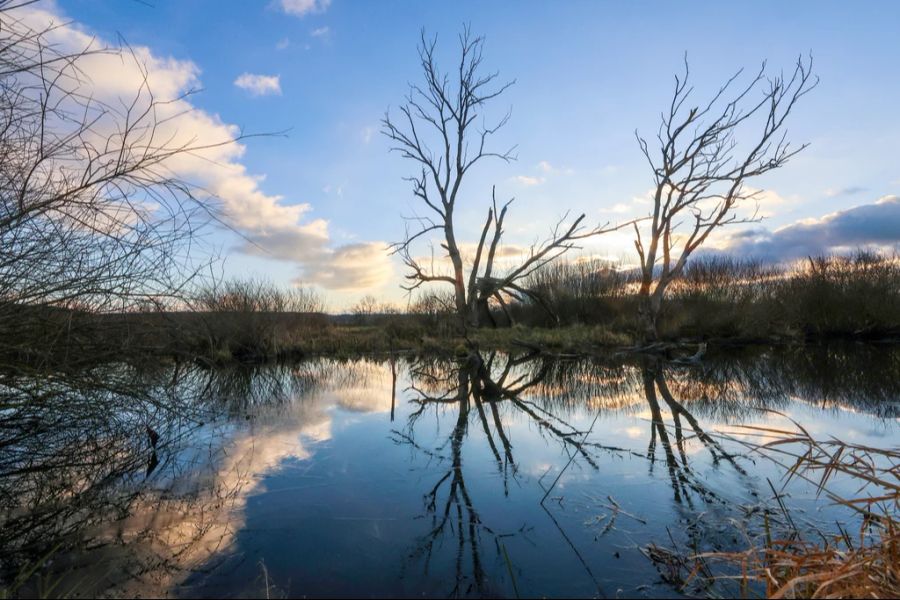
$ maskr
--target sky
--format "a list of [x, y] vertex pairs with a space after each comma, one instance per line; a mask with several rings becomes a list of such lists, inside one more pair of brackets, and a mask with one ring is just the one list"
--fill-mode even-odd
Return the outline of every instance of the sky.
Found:
[[[284, 284], [312, 284], [326, 294], [331, 310], [342, 310], [367, 293], [402, 302], [403, 263], [385, 248], [405, 235], [403, 217], [417, 208], [405, 176], [414, 174], [413, 166], [393, 152], [379, 129], [385, 111], [402, 103], [409, 83], [422, 80], [416, 50], [421, 29], [437, 37], [441, 64], [452, 64], [462, 24], [485, 37], [485, 67], [516, 83], [487, 110], [495, 117], [511, 109], [511, 120], [498, 137], [497, 146], [517, 145], [517, 161], [486, 162], [465, 181], [457, 217], [460, 238], [476, 241], [495, 184], [499, 198], [516, 197], [507, 220], [507, 245], [529, 246], [566, 212], [585, 213], [588, 223], [621, 222], [645, 213], [652, 176], [634, 138], [635, 130], [653, 136], [686, 52], [697, 99], [707, 97], [740, 67], [753, 71], [766, 59], [772, 72], [791, 70], [799, 55], [812, 54], [820, 85], [800, 102], [789, 123], [789, 139], [811, 145], [785, 167], [753, 183], [763, 194], [763, 221], [721, 234], [713, 243], [725, 252], [779, 259], [865, 246], [896, 250], [900, 241], [900, 162], [897, 158], [900, 45], [896, 33], [900, 12], [899, 2], [529, 2], [436, 2], [337, 0], [188, 1], [135, 1], [59, 0], [25, 8], [109, 46], [131, 45], [151, 73], [151, 83], [164, 94], [194, 93], [182, 101], [196, 115], [181, 127], [202, 138], [226, 132], [277, 133], [247, 139], [214, 159], [222, 172], [184, 167], [220, 196], [230, 230], [218, 229], [211, 237], [221, 251], [225, 276], [263, 276]], [[630, 233], [614, 233], [589, 241], [581, 252], [635, 261]], [[125, 87], [107, 66], [97, 65], [96, 86], [111, 90]]]

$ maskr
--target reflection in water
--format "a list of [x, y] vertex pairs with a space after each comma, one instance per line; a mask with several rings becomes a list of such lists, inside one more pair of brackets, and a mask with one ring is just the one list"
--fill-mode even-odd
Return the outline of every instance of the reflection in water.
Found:
[[[180, 373], [148, 372], [137, 374], [131, 369], [110, 369], [38, 381], [8, 373], [0, 382], [0, 503], [4, 508], [0, 529], [4, 557], [15, 557], [23, 549], [35, 547], [105, 521], [109, 514], [126, 514], [146, 476], [161, 470], [159, 453], [178, 443], [196, 427], [196, 414], [190, 398], [180, 393]], [[144, 385], [134, 385], [133, 380], [140, 375]], [[183, 397], [184, 401], [168, 402]], [[109, 510], [98, 511], [99, 505]]]
[[[631, 374], [640, 373], [644, 397], [650, 412], [650, 439], [647, 454], [588, 440], [602, 409], [634, 407], [635, 391], [622, 376], [622, 365], [609, 372], [592, 364], [587, 372], [581, 371], [587, 363], [555, 363], [527, 355], [518, 357], [490, 355], [487, 360], [474, 351], [465, 360], [454, 364], [420, 360], [411, 370], [415, 395], [410, 401], [417, 406], [405, 431], [393, 431], [395, 443], [406, 444], [448, 466], [425, 495], [426, 510], [431, 517], [431, 527], [412, 556], [424, 561], [426, 571], [438, 539], [452, 533], [456, 543], [455, 580], [447, 596], [473, 595], [478, 596], [495, 595], [503, 586], [491, 587], [482, 565], [481, 546], [485, 540], [501, 554], [509, 567], [508, 575], [514, 588], [515, 577], [502, 539], [529, 532], [527, 524], [516, 532], [498, 532], [480, 518], [465, 482], [462, 448], [471, 421], [479, 427], [502, 478], [504, 495], [509, 495], [509, 477], [516, 478], [517, 468], [512, 445], [502, 423], [514, 418], [532, 423], [545, 438], [560, 445], [569, 460], [547, 487], [538, 479], [544, 493], [539, 504], [595, 587], [593, 593], [605, 596], [604, 589], [585, 557], [544, 502], [573, 460], [580, 459], [592, 469], [598, 470], [597, 453], [627, 454], [648, 460], [651, 474], [657, 459], [657, 443], [661, 446], [675, 501], [694, 509], [693, 494], [708, 502], [724, 500], [705, 485], [703, 477], [693, 474], [687, 452], [683, 421], [692, 429], [695, 438], [710, 452], [714, 465], [725, 460], [743, 480], [748, 473], [723, 446], [704, 431], [697, 418], [671, 395], [660, 361], [646, 361], [637, 368], [626, 368]], [[448, 405], [456, 408], [455, 425], [446, 440], [431, 450], [416, 443], [413, 430], [427, 408], [445, 409]], [[586, 432], [567, 422], [573, 408], [588, 406], [595, 414]], [[669, 408], [674, 444], [669, 436], [670, 426], [660, 410], [659, 396]], [[614, 514], [606, 528], [607, 532], [621, 507], [610, 497]], [[539, 385], [542, 393], [534, 400], [529, 392]], [[441, 453], [448, 448], [449, 458]]]
[[[242, 523], [244, 503], [261, 477], [287, 459], [307, 459], [311, 454], [305, 445], [329, 438], [331, 398], [322, 398], [322, 381], [340, 384], [337, 403], [360, 406], [347, 382], [367, 383], [370, 363], [346, 365], [324, 364], [217, 371], [178, 367], [171, 373], [122, 371], [103, 374], [125, 382], [139, 380], [141, 385], [118, 389], [109, 385], [57, 386], [51, 402], [23, 405], [24, 411], [8, 413], [4, 431], [12, 431], [17, 423], [33, 424], [0, 441], [0, 493], [5, 509], [0, 526], [5, 578], [15, 577], [51, 547], [58, 567], [76, 573], [73, 590], [57, 587], [58, 594], [90, 594], [114, 587], [146, 594], [164, 591], [229, 547]], [[92, 549], [89, 556], [65, 555], [65, 551], [79, 547]]]
[[[462, 458], [462, 445], [467, 436], [471, 410], [475, 409], [477, 425], [481, 427], [503, 482], [504, 495], [509, 495], [509, 477], [515, 478], [517, 469], [510, 442], [504, 428], [497, 404], [507, 401], [524, 412], [564, 443], [573, 445], [577, 451], [584, 452], [580, 444], [520, 400], [518, 396], [544, 378], [544, 369], [530, 377], [525, 374], [510, 379], [514, 367], [524, 364], [528, 359], [507, 357], [496, 381], [492, 377], [492, 368], [496, 355], [492, 354], [486, 364], [480, 354], [473, 351], [466, 360], [451, 366], [434, 361], [420, 361], [411, 368], [412, 382], [410, 389], [417, 393], [410, 401], [419, 407], [410, 415], [407, 432], [393, 431], [396, 443], [405, 443], [448, 465], [425, 496], [426, 508], [431, 517], [430, 531], [424, 536], [412, 557], [424, 560], [426, 567], [431, 560], [437, 543], [448, 533], [454, 536], [456, 545], [455, 578], [447, 595], [454, 597], [462, 595], [494, 595], [483, 566], [481, 545], [485, 536], [507, 558], [503, 539], [517, 534], [495, 531], [480, 518], [466, 484]], [[434, 450], [423, 448], [417, 444], [413, 436], [416, 423], [430, 406], [443, 407], [453, 405], [457, 412], [454, 426], [446, 441]], [[449, 459], [440, 453], [449, 446]], [[573, 435], [575, 430], [564, 424]]]
[[[517, 469], [512, 447], [498, 407], [502, 405], [536, 426], [541, 433], [561, 446], [571, 461], [578, 456], [594, 469], [599, 468], [591, 454], [598, 449], [617, 451], [621, 450], [586, 441], [590, 430], [583, 432], [571, 425], [552, 404], [542, 406], [527, 398], [528, 392], [546, 380], [552, 363], [535, 359], [533, 355], [500, 358], [493, 352], [486, 362], [478, 352], [472, 352], [464, 362], [456, 366], [458, 415], [457, 424], [451, 436], [453, 456], [452, 467], [426, 496], [428, 509], [433, 515], [436, 511], [436, 499], [440, 486], [452, 473], [453, 479], [439, 523], [426, 538], [425, 547], [429, 556], [437, 536], [442, 534], [449, 520], [451, 501], [460, 504], [455, 492], [458, 483], [469, 516], [468, 527], [464, 528], [459, 509], [456, 521], [458, 542], [455, 585], [448, 596], [471, 595], [484, 596], [495, 592], [484, 584], [486, 579], [479, 560], [480, 529], [493, 536], [493, 542], [506, 562], [513, 589], [518, 592], [508, 553], [501, 538], [526, 533], [529, 529], [527, 523], [515, 533], [498, 534], [479, 520], [464, 485], [461, 447], [466, 431], [470, 402], [477, 410], [478, 421], [502, 475], [504, 494], [509, 495], [509, 475], [515, 476]], [[540, 504], [584, 568], [600, 596], [604, 594], [601, 586], [585, 559], [543, 502], [552, 490], [555, 481], [545, 492]], [[426, 396], [412, 400], [422, 407], [411, 416], [410, 428], [429, 402], [443, 401], [447, 394], [439, 400]], [[471, 559], [471, 576], [465, 570], [467, 546]], [[431, 382], [439, 381], [439, 377], [429, 373], [426, 378]], [[494, 438], [494, 432], [503, 450], [502, 457]], [[489, 408], [492, 420], [487, 419], [485, 405]], [[466, 587], [467, 579], [475, 584]], [[503, 365], [496, 368], [495, 361]]]
[[[692, 491], [707, 500], [719, 499], [716, 494], [704, 485], [702, 475], [698, 476], [692, 471], [686, 451], [686, 443], [683, 422], [687, 422], [695, 437], [710, 453], [713, 465], [718, 466], [724, 459], [740, 476], [746, 476], [747, 472], [738, 463], [735, 456], [724, 449], [720, 443], [705, 432], [694, 415], [673, 397], [666, 380], [662, 365], [657, 361], [642, 366], [641, 373], [646, 400], [651, 413], [650, 427], [651, 431], [648, 452], [652, 469], [656, 461], [656, 447], [659, 440], [676, 502], [685, 502], [693, 508]], [[670, 439], [668, 422], [663, 416], [658, 399], [660, 396], [669, 409], [673, 432], [678, 455], [673, 450], [673, 445]]]
[[[842, 435], [896, 436], [900, 406], [900, 351], [862, 346], [778, 351], [723, 357], [687, 367], [657, 362], [561, 361], [530, 355], [470, 354], [465, 360], [315, 361], [253, 369], [208, 370], [182, 365], [139, 370], [123, 366], [41, 382], [11, 373], [0, 378], [0, 564], [6, 582], [52, 554], [53, 564], [40, 570], [19, 592], [69, 594], [261, 593], [254, 556], [274, 562], [267, 571], [284, 590], [315, 595], [366, 590], [383, 595], [613, 595], [618, 588], [634, 591], [656, 577], [637, 548], [674, 536], [691, 548], [726, 548], [739, 542], [733, 525], [765, 511], [761, 499], [771, 495], [763, 468], [724, 443], [714, 430], [737, 422], [772, 422], [759, 408], [785, 410], [814, 431], [842, 426]], [[358, 543], [358, 529], [348, 529], [345, 541], [334, 527], [347, 498], [366, 488], [364, 505], [382, 549], [346, 562], [348, 544]], [[296, 531], [283, 548], [271, 546], [259, 513], [271, 504]], [[321, 556], [293, 556], [289, 546], [316, 538]], [[307, 566], [313, 558], [335, 571], [327, 575]], [[348, 588], [349, 573], [360, 579], [358, 588]]]

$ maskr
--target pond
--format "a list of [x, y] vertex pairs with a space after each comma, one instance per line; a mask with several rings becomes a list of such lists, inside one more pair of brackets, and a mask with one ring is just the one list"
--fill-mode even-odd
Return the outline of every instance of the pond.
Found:
[[[697, 363], [628, 358], [562, 360], [539, 356], [482, 353], [462, 359], [407, 357], [345, 361], [324, 359], [255, 368], [210, 370], [180, 365], [141, 370], [118, 367], [77, 382], [30, 383], [2, 380], [5, 402], [0, 418], [0, 526], [3, 576], [19, 595], [225, 597], [263, 596], [400, 597], [587, 597], [704, 595], [707, 591], [678, 579], [665, 559], [683, 553], [742, 550], [764, 527], [792, 518], [792, 527], [831, 532], [856, 518], [798, 478], [786, 481], [784, 469], [741, 444], [755, 439], [753, 426], [793, 429], [798, 423], [815, 436], [890, 448], [900, 445], [900, 351], [894, 347], [861, 346], [769, 349], [714, 356]], [[856, 493], [853, 482], [835, 481], [833, 489]]]

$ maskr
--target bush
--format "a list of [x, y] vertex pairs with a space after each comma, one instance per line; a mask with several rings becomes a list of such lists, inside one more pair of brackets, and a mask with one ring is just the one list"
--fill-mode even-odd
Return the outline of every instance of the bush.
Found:
[[[774, 337], [803, 335], [815, 337], [842, 336], [886, 337], [900, 333], [900, 258], [858, 251], [854, 255], [814, 257], [794, 264], [777, 265], [756, 260], [725, 257], [707, 257], [689, 262], [679, 279], [668, 290], [659, 326], [662, 337], [767, 339]], [[599, 325], [618, 331], [636, 331], [638, 273], [607, 261], [593, 260], [553, 263], [531, 275], [527, 287], [543, 297], [558, 320], [538, 303], [527, 299], [512, 299], [510, 312], [517, 323], [540, 327], [578, 325]]]
[[321, 328], [327, 326], [327, 318], [323, 313], [325, 306], [320, 294], [305, 287], [283, 288], [262, 279], [235, 279], [200, 289], [194, 296], [192, 308], [201, 315], [201, 332], [206, 351], [216, 358], [230, 357], [243, 361], [257, 361], [279, 356], [296, 351], [305, 333], [311, 328]]

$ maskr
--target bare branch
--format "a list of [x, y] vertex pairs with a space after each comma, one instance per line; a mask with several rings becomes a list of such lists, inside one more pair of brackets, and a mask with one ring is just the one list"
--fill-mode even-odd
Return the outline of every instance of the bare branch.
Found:
[[[732, 91], [742, 74], [742, 69], [730, 77], [705, 105], [686, 108], [692, 89], [688, 85], [690, 72], [686, 57], [683, 76], [675, 76], [675, 86], [667, 112], [662, 114], [657, 137], [659, 144], [659, 163], [654, 161], [646, 140], [635, 132], [639, 147], [652, 169], [655, 186], [648, 228], [643, 232], [636, 226], [635, 247], [641, 263], [642, 278], [640, 292], [648, 337], [655, 337], [656, 322], [666, 286], [681, 274], [688, 259], [720, 227], [759, 220], [758, 203], [748, 217], [739, 212], [756, 201], [759, 191], [748, 192], [747, 182], [783, 166], [807, 145], [790, 147], [784, 125], [799, 99], [816, 87], [818, 79], [812, 77], [812, 57], [805, 60], [801, 55], [790, 78], [782, 76], [766, 77], [766, 63], [747, 84]], [[685, 231], [679, 231], [685, 215], [691, 224]], [[752, 94], [760, 92], [759, 100], [751, 100]]]

